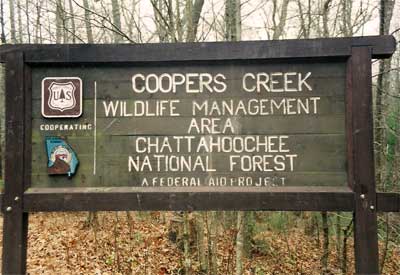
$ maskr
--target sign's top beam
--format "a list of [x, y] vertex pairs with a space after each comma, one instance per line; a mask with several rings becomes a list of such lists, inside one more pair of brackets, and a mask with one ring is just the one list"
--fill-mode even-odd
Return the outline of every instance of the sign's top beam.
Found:
[[300, 58], [321, 57], [325, 58], [334, 57], [344, 57], [351, 56], [351, 47], [364, 46], [372, 47], [372, 58], [388, 58], [393, 54], [396, 48], [396, 41], [392, 35], [385, 36], [374, 36], [339, 38], [329, 38], [298, 40], [249, 41], [235, 42], [213, 42], [160, 44], [156, 43], [144, 44], [32, 44], [4, 45], [0, 46], [0, 62], [4, 62], [6, 54], [13, 51], [23, 51], [25, 55], [25, 61], [29, 63], [102, 63], [111, 62], [115, 63], [132, 62], [152, 62], [175, 61], [242, 60], [273, 59]]

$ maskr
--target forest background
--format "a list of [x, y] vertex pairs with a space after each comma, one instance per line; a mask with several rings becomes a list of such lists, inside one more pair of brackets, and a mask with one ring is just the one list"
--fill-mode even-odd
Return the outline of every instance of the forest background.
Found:
[[[350, 274], [354, 273], [353, 254], [353, 218], [351, 213], [271, 212], [210, 212], [164, 212], [38, 213], [30, 216], [28, 271], [32, 274], [78, 274], [205, 274]], [[400, 39], [400, 1], [396, 0], [136, 0], [0, 0], [0, 40], [2, 44], [93, 43], [154, 43], [294, 39], [393, 34], [398, 46]], [[400, 192], [400, 53], [398, 49], [391, 59], [372, 62], [375, 161], [377, 190], [382, 191]], [[385, 213], [379, 215], [380, 269], [383, 274], [400, 274], [400, 213]], [[0, 189], [4, 172], [4, 67], [0, 72]]]

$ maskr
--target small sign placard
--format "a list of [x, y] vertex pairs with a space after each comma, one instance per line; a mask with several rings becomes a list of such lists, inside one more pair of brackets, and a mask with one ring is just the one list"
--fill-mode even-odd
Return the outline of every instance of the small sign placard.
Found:
[[69, 118], [80, 117], [82, 114], [82, 80], [77, 77], [47, 77], [42, 80], [42, 115], [47, 118]]

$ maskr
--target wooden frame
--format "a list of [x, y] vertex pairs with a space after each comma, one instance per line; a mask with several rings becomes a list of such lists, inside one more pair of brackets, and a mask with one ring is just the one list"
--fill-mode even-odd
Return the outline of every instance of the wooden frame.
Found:
[[[4, 194], [0, 198], [0, 206], [4, 213], [3, 252], [3, 273], [22, 274], [26, 272], [26, 257], [28, 213], [40, 211], [82, 211], [159, 210], [263, 210], [306, 211], [353, 211], [355, 216], [355, 253], [357, 273], [368, 274], [378, 274], [377, 211], [400, 211], [400, 194], [388, 193], [376, 193], [374, 179], [371, 75], [371, 58], [389, 58], [395, 50], [395, 40], [391, 35], [370, 37], [304, 40], [260, 41], [229, 43], [118, 45], [5, 45], [0, 48], [0, 61], [6, 63], [6, 166]], [[110, 64], [131, 64], [149, 62], [177, 62], [194, 60], [207, 63], [240, 60], [286, 60], [291, 59], [304, 60], [309, 59], [328, 60], [340, 58], [347, 62], [346, 120], [348, 173], [348, 187], [293, 187], [266, 189], [260, 192], [253, 189], [233, 188], [220, 189], [216, 193], [202, 188], [180, 190], [171, 188], [166, 191], [155, 188], [142, 189], [131, 187], [97, 188], [30, 188], [31, 172], [31, 67], [47, 65]]]

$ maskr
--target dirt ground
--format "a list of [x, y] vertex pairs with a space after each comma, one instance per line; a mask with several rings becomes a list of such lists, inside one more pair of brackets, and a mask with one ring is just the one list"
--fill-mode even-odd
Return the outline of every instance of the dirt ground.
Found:
[[[126, 212], [100, 212], [98, 216], [98, 225], [87, 226], [88, 213], [36, 213], [30, 215], [28, 249], [28, 274], [127, 274], [150, 275], [182, 274], [183, 264], [183, 253], [176, 245], [168, 239], [168, 213], [163, 216], [158, 213], [137, 214], [131, 211], [129, 217]], [[255, 252], [251, 260], [244, 260], [245, 274], [265, 275], [270, 274], [321, 274], [320, 269], [321, 249], [314, 239], [306, 235], [299, 229], [295, 229], [289, 234], [283, 234], [266, 231], [256, 237], [262, 239], [269, 245], [266, 250]], [[220, 234], [218, 244], [218, 256], [219, 274], [233, 274], [235, 257], [233, 243], [235, 232], [226, 231]], [[384, 274], [400, 274], [400, 249], [396, 248], [388, 256]], [[336, 258], [336, 251], [332, 248], [329, 265], [331, 274], [340, 274]], [[199, 274], [199, 265], [197, 259], [197, 254], [193, 253], [192, 262], [193, 274]], [[349, 242], [349, 273], [353, 273], [353, 259], [352, 242]], [[2, 233], [2, 217], [0, 217], [0, 230]]]

